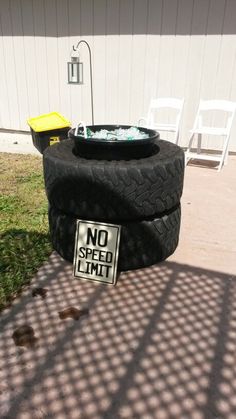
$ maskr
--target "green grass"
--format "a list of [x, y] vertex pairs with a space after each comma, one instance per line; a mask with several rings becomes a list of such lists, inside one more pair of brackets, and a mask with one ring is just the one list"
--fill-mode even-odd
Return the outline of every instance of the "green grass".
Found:
[[47, 205], [47, 201], [44, 189], [42, 166], [42, 158], [33, 156], [2, 153], [0, 155], [0, 175], [1, 179], [0, 188], [0, 309], [7, 305], [22, 288], [23, 286], [27, 284], [40, 266], [48, 257], [52, 249], [48, 233]]

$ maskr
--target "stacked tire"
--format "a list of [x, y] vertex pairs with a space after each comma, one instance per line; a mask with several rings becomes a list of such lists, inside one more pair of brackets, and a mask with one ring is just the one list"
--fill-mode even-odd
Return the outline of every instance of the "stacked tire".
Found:
[[174, 144], [163, 140], [157, 140], [148, 157], [135, 159], [128, 157], [122, 160], [99, 160], [81, 157], [75, 154], [73, 140], [66, 140], [46, 149], [43, 156], [45, 186], [49, 204], [49, 225], [51, 238], [54, 249], [66, 260], [73, 262], [76, 225], [76, 219], [106, 222], [121, 225], [121, 233], [118, 266], [120, 271], [145, 267], [164, 260], [173, 253], [178, 244], [181, 217], [180, 200], [182, 194], [184, 173], [184, 154], [181, 148]]

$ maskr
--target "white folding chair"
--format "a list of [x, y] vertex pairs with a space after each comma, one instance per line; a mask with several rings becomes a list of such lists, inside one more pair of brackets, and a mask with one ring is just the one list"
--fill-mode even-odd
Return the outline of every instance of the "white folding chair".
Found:
[[[201, 100], [198, 108], [193, 128], [190, 132], [191, 134], [188, 147], [185, 154], [185, 160], [186, 166], [191, 159], [204, 160], [215, 161], [219, 162], [218, 171], [220, 171], [223, 165], [227, 163], [228, 148], [229, 144], [230, 133], [234, 116], [236, 112], [236, 103], [231, 101], [221, 100]], [[203, 153], [201, 149], [202, 134], [214, 135], [224, 137], [224, 141], [223, 148], [220, 154], [211, 154]], [[204, 126], [203, 121], [204, 112], [209, 111], [214, 111], [218, 110], [227, 112], [228, 116], [226, 125], [223, 127]], [[194, 152], [191, 151], [195, 135], [199, 136], [198, 137], [197, 150]]]
[[[138, 124], [142, 126], [142, 121], [144, 121], [145, 127], [154, 129], [160, 131], [166, 131], [175, 133], [174, 139], [174, 143], [178, 144], [179, 136], [179, 132], [180, 122], [182, 114], [184, 102], [184, 99], [172, 98], [167, 97], [167, 98], [152, 99], [149, 107], [148, 114], [146, 118], [143, 117], [139, 119]], [[155, 113], [162, 108], [171, 108], [176, 110], [175, 116], [175, 120], [171, 123], [162, 123], [159, 121], [155, 121]]]

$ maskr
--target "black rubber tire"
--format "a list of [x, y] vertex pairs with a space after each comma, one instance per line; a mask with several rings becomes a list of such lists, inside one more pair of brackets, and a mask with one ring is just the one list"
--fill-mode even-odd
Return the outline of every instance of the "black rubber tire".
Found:
[[147, 158], [115, 161], [86, 159], [73, 155], [73, 140], [65, 140], [46, 149], [43, 156], [46, 193], [50, 204], [65, 212], [74, 214], [78, 217], [110, 221], [122, 220], [126, 221], [143, 219], [160, 214], [178, 205], [182, 194], [184, 173], [184, 154], [181, 148], [169, 142], [161, 140], [157, 141], [153, 148], [153, 154]]
[[[118, 266], [118, 271], [124, 271], [132, 269], [136, 269], [152, 265], [156, 263], [164, 260], [173, 253], [177, 246], [179, 237], [180, 223], [180, 217], [181, 213], [180, 206], [162, 217], [146, 221], [123, 223], [118, 223], [122, 225], [121, 231], [119, 255]], [[54, 207], [49, 207], [49, 222], [51, 239], [54, 249], [66, 260], [73, 262], [75, 236], [76, 228], [76, 218], [67, 214], [61, 212]]]

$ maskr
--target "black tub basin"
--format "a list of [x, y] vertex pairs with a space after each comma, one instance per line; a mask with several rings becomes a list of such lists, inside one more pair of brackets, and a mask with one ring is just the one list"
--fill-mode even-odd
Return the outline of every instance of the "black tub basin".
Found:
[[[75, 135], [75, 129], [71, 129], [68, 134], [69, 138], [74, 139], [74, 153], [88, 158], [105, 159], [136, 158], [145, 157], [151, 154], [155, 143], [159, 138], [159, 133], [154, 130], [141, 127], [137, 127], [142, 134], [146, 135], [146, 138], [129, 138], [125, 139], [117, 135], [113, 134], [116, 130], [121, 129], [127, 130], [133, 127], [129, 125], [91, 125], [86, 128], [93, 133], [93, 137], [84, 138], [84, 131], [83, 127], [79, 128], [78, 135]], [[99, 138], [100, 134], [96, 138], [96, 132], [100, 132], [102, 130], [106, 130], [110, 133], [104, 138]]]

